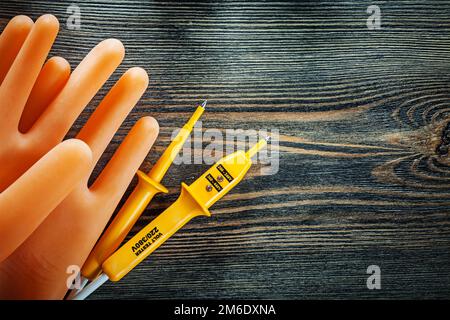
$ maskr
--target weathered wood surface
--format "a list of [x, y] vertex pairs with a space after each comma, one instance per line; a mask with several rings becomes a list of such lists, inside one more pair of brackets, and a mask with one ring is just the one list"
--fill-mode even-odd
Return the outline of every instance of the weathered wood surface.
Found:
[[[65, 56], [74, 67], [95, 43], [110, 36], [123, 40], [127, 50], [126, 58], [114, 78], [131, 66], [143, 66], [151, 76], [151, 87], [118, 133], [102, 162], [106, 161], [131, 126], [139, 117], [149, 114], [157, 118], [161, 127], [160, 139], [144, 167], [148, 168], [168, 143], [173, 129], [181, 125], [197, 102], [208, 98], [208, 111], [204, 116], [203, 128], [279, 129], [280, 133], [280, 169], [277, 175], [261, 177], [257, 165], [250, 173], [250, 177], [213, 208], [213, 217], [194, 220], [118, 284], [106, 284], [91, 298], [446, 298], [450, 298], [450, 163], [443, 136], [450, 114], [450, 1], [287, 1], [271, 2], [223, 1], [198, 3], [155, 1], [1, 1], [0, 6], [0, 28], [15, 14], [27, 14], [35, 18], [44, 13], [54, 13], [61, 20], [61, 31], [52, 54]], [[171, 195], [158, 197], [137, 226], [142, 226], [176, 199], [181, 179], [192, 182], [207, 166], [194, 164], [173, 166], [164, 182], [171, 190]], [[68, 30], [65, 26], [67, 6], [73, 2], [81, 7], [82, 30]], [[372, 4], [381, 5], [382, 30], [368, 30], [366, 8]], [[373, 264], [380, 266], [382, 273], [382, 290], [368, 290], [366, 268]], [[78, 129], [98, 102], [97, 97], [77, 125]]]

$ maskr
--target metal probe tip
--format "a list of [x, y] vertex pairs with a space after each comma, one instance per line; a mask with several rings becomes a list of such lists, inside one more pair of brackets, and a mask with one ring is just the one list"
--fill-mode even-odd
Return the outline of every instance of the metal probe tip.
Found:
[[204, 108], [205, 108], [207, 104], [207, 100], [205, 100], [202, 104], [201, 106]]

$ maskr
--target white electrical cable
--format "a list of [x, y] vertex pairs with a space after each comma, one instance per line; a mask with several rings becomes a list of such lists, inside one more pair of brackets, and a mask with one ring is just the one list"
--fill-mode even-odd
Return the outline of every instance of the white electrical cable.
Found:
[[89, 281], [90, 280], [84, 277], [81, 277], [81, 279], [80, 288], [76, 289], [72, 289], [68, 296], [67, 296], [66, 300], [72, 300], [74, 296], [81, 292], [84, 287], [86, 286]]
[[69, 300], [83, 300], [93, 293], [93, 292], [106, 282], [108, 280], [109, 280], [108, 276], [105, 274], [101, 274], [101, 275], [88, 285], [86, 287], [73, 297]]
[[80, 287], [77, 291], [76, 289], [76, 293], [80, 292], [89, 282], [89, 279], [87, 278], [82, 277], [82, 281], [81, 282]]

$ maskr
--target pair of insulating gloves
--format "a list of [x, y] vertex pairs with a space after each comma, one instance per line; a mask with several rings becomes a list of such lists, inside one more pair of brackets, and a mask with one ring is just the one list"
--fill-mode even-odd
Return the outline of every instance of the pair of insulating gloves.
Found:
[[75, 138], [61, 142], [79, 115], [116, 69], [124, 58], [124, 47], [120, 41], [113, 39], [104, 40], [92, 49], [72, 72], [67, 61], [61, 57], [46, 59], [59, 30], [58, 20], [53, 15], [43, 15], [34, 22], [26, 16], [17, 16], [7, 24], [0, 36], [0, 263], [0, 299], [62, 299], [67, 291], [67, 265], [82, 266], [107, 223], [136, 172], [148, 153], [158, 134], [158, 125], [154, 118], [144, 117], [137, 121], [93, 184], [88, 185], [89, 178], [96, 164], [125, 118], [144, 93], [148, 85], [148, 75], [142, 68], [131, 68], [124, 73], [100, 103]]

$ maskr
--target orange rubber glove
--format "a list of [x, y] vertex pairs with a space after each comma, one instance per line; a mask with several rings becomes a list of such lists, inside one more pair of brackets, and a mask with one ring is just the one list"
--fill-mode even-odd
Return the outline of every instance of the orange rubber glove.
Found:
[[[138, 121], [92, 186], [88, 187], [88, 179], [95, 165], [124, 119], [143, 94], [148, 84], [148, 76], [142, 68], [131, 68], [122, 76], [102, 101], [80, 132], [77, 137], [87, 143], [92, 151], [92, 159], [84, 173], [82, 164], [78, 170], [84, 176], [67, 197], [60, 203], [28, 238], [8, 257], [8, 251], [14, 250], [14, 244], [5, 244], [5, 259], [0, 265], [0, 298], [27, 298], [60, 299], [66, 293], [67, 266], [72, 265], [81, 266], [101, 233], [136, 171], [150, 149], [158, 133], [158, 124], [153, 118], [145, 117]], [[33, 24], [27, 17], [15, 17], [8, 25], [0, 37], [0, 77], [3, 81], [0, 86], [0, 137], [5, 143], [0, 146], [0, 159], [3, 165], [0, 169], [0, 191], [5, 190], [1, 195], [10, 192], [8, 186], [15, 187], [17, 182], [26, 185], [19, 177], [52, 148], [60, 142], [80, 113], [122, 61], [125, 49], [118, 40], [111, 39], [103, 41], [90, 52], [69, 77], [68, 64], [61, 58], [52, 58], [42, 67], [58, 31], [58, 21], [52, 15], [44, 15]], [[57, 174], [70, 171], [74, 163], [63, 159], [59, 162], [65, 168]], [[28, 201], [33, 204], [42, 201], [43, 194], [35, 192]], [[16, 227], [12, 221], [7, 222], [11, 225], [1, 227], [5, 229]], [[29, 223], [22, 216], [16, 223]], [[40, 160], [36, 165], [43, 167]]]
[[[18, 131], [17, 124], [13, 128], [7, 117], [14, 118], [11, 108], [17, 108], [20, 115], [25, 99], [26, 103], [23, 121], [25, 127], [31, 123], [32, 117], [36, 117], [43, 105], [54, 99], [66, 81], [70, 73], [70, 67], [64, 59], [57, 57], [50, 59], [40, 71], [40, 67], [54, 39], [57, 25], [52, 25], [52, 17], [43, 17], [39, 24], [39, 30], [34, 33], [33, 40], [42, 37], [43, 30], [47, 30], [40, 48], [36, 52], [36, 60], [24, 67], [29, 67], [31, 72], [13, 64], [33, 26], [32, 20], [24, 16], [17, 16], [10, 21], [0, 36], [0, 138], [2, 142], [0, 149], [0, 159], [2, 163], [0, 170], [0, 193], [21, 175], [36, 161], [51, 148], [55, 145], [32, 146], [29, 139]], [[71, 190], [86, 171], [86, 160], [82, 161], [90, 150], [85, 146], [71, 142], [69, 146], [56, 148], [43, 162], [31, 171], [6, 192], [0, 194], [0, 232], [2, 239], [0, 246], [0, 262], [4, 259], [26, 239], [51, 211]], [[26, 194], [33, 189], [26, 189], [27, 181], [33, 181], [33, 176], [42, 176], [43, 180], [38, 189], [43, 199], [38, 203], [31, 201], [36, 197], [36, 193]], [[53, 163], [55, 172], [66, 173], [55, 180], [52, 172], [44, 172], [43, 168], [48, 167], [49, 163]], [[75, 164], [70, 157], [77, 159], [80, 164], [70, 170], [63, 167], [63, 162]], [[44, 185], [44, 181], [55, 181], [54, 186]], [[21, 54], [22, 61], [25, 55], [31, 54], [29, 49]], [[25, 215], [30, 206], [36, 209]], [[5, 87], [18, 89], [13, 91], [7, 91]], [[11, 201], [16, 201], [17, 207], [13, 208]], [[34, 81], [35, 75], [40, 72], [38, 78]], [[6, 78], [10, 69], [14, 71]], [[26, 93], [33, 87], [31, 94]], [[25, 194], [20, 196], [22, 188]]]

